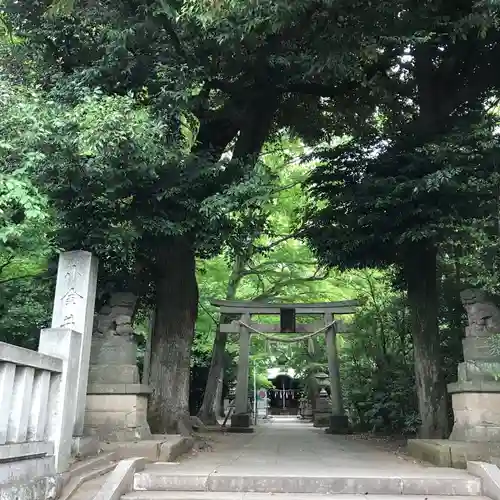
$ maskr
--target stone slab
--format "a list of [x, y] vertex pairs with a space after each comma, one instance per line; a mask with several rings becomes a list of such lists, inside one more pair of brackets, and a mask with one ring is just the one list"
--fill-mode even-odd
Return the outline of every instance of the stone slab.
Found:
[[85, 416], [85, 429], [88, 434], [97, 436], [102, 441], [116, 441], [144, 439], [151, 439], [151, 434], [147, 420], [147, 396], [143, 394], [87, 394], [87, 406]]
[[2, 342], [0, 342], [0, 361], [11, 363], [22, 366], [26, 366], [41, 370], [45, 370], [58, 373], [62, 372], [63, 364], [62, 360], [56, 357], [44, 354], [38, 352]]
[[470, 461], [467, 466], [467, 470], [472, 474], [482, 479], [483, 493], [493, 500], [500, 500], [500, 471], [497, 466], [487, 463], [475, 461]]
[[94, 335], [92, 340], [91, 361], [91, 365], [127, 365], [131, 364], [135, 361], [137, 352], [137, 346], [135, 342], [131, 342], [129, 335], [120, 336], [112, 334], [100, 337]]
[[49, 476], [54, 476], [56, 472], [54, 455], [49, 457], [46, 457], [9, 462], [4, 463], [0, 463], [0, 485], [4, 485], [12, 483], [16, 483], [30, 480], [38, 477]]
[[448, 392], [451, 394], [467, 392], [478, 393], [500, 393], [500, 381], [489, 381], [475, 380], [473, 381], [467, 381], [452, 383], [448, 384]]
[[491, 456], [496, 455], [500, 455], [500, 443], [472, 443], [448, 440], [422, 440], [416, 439], [408, 441], [408, 451], [410, 455], [418, 459], [440, 467], [451, 467], [459, 469], [467, 469], [467, 461], [489, 461]]
[[85, 458], [94, 456], [98, 454], [100, 450], [100, 445], [99, 441], [96, 436], [87, 436], [83, 437], [73, 437], [71, 451], [73, 457], [80, 458]]
[[89, 374], [89, 384], [140, 384], [138, 366], [134, 364], [105, 364], [99, 365], [95, 364], [91, 364]]
[[89, 384], [87, 391], [87, 395], [90, 394], [140, 394], [149, 395], [151, 392], [151, 388], [148, 386], [140, 384]]
[[234, 434], [250, 434], [254, 433], [255, 429], [252, 427], [230, 427], [226, 429], [226, 432]]
[[170, 472], [155, 470], [134, 474], [134, 490], [163, 491], [201, 491], [224, 492], [257, 492], [270, 494], [283, 493], [343, 494], [418, 495], [481, 495], [481, 482], [479, 478], [464, 474], [438, 474], [434, 471], [430, 473], [424, 470], [418, 474], [368, 470], [353, 471], [349, 469], [332, 470], [330, 475], [319, 475], [283, 474], [275, 475], [263, 472], [259, 474], [247, 474], [242, 470], [240, 474], [225, 474], [220, 472], [206, 475]]
[[314, 427], [321, 428], [328, 428], [330, 424], [330, 417], [332, 416], [330, 411], [324, 413], [318, 412], [314, 412], [313, 417], [313, 423]]
[[102, 445], [103, 450], [114, 453], [116, 458], [121, 460], [140, 456], [146, 458], [151, 462], [162, 461], [162, 462], [175, 461], [178, 457], [187, 452], [191, 449], [194, 443], [192, 438], [176, 435], [160, 435], [152, 440], [144, 440], [137, 442], [126, 442], [104, 443]]
[[54, 454], [54, 444], [50, 442], [41, 441], [43, 442], [29, 442], [0, 445], [0, 463], [7, 461], [11, 462], [16, 459], [38, 458]]
[[251, 415], [247, 413], [245, 414], [233, 414], [231, 417], [231, 429], [235, 432], [237, 432], [242, 429], [247, 429], [251, 428]]
[[450, 439], [454, 441], [481, 442], [500, 442], [500, 392], [461, 392], [452, 393], [452, 402], [454, 414], [454, 424]]
[[144, 395], [130, 394], [88, 394], [86, 400], [86, 410], [92, 412], [127, 412], [136, 411], [147, 412], [148, 397]]
[[350, 432], [349, 421], [348, 417], [344, 415], [330, 415], [328, 428], [325, 431], [329, 434], [347, 434]]
[[500, 373], [500, 362], [475, 360], [473, 361], [469, 360], [459, 364], [458, 369], [458, 382], [467, 381], [481, 380], [490, 381], [496, 381]]
[[[271, 500], [362, 500], [366, 497], [362, 495], [349, 494], [337, 495], [307, 494], [293, 493], [277, 493], [270, 495], [266, 493], [244, 492], [237, 493], [233, 492], [199, 492], [179, 491], [175, 492], [165, 491], [161, 492], [157, 491], [134, 491], [122, 496], [123, 500]], [[370, 500], [402, 500], [401, 495], [370, 495]], [[450, 496], [444, 496], [426, 495], [425, 500], [450, 500]], [[405, 495], [404, 500], [423, 500], [422, 496], [412, 495]], [[454, 496], [452, 500], [470, 500], [470, 496]], [[492, 500], [485, 497], [473, 497], [477, 500]]]
[[489, 361], [493, 362], [498, 361], [498, 356], [493, 352], [491, 337], [466, 337], [462, 340], [463, 352], [465, 361]]

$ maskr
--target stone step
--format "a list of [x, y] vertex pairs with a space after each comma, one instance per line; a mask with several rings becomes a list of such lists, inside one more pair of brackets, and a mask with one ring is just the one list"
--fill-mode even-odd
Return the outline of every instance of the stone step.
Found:
[[292, 493], [387, 495], [424, 495], [479, 496], [482, 491], [480, 479], [460, 470], [441, 468], [427, 468], [397, 472], [381, 470], [379, 471], [366, 469], [348, 470], [335, 469], [328, 473], [315, 476], [299, 474], [269, 474], [264, 472], [260, 474], [250, 474], [243, 471], [239, 473], [222, 473], [198, 474], [189, 472], [169, 471], [167, 467], [157, 467], [134, 474], [134, 491], [169, 491], [216, 492]]
[[[356, 495], [342, 494], [335, 495], [313, 494], [308, 494], [278, 493], [270, 495], [269, 493], [247, 493], [225, 492], [212, 492], [158, 491], [137, 491], [123, 495], [122, 500], [366, 500], [366, 496], [360, 494]], [[470, 500], [470, 496], [432, 496], [406, 495], [403, 500]], [[370, 495], [368, 500], [401, 500], [401, 495]], [[478, 496], [473, 500], [490, 500], [488, 497]]]

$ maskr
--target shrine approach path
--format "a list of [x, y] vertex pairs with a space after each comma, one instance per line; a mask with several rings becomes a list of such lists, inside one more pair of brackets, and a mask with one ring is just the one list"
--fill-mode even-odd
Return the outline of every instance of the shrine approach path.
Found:
[[383, 495], [385, 500], [402, 497], [406, 500], [482, 499], [480, 479], [469, 475], [466, 471], [436, 467], [416, 461], [404, 455], [382, 449], [367, 441], [356, 440], [351, 436], [338, 436], [325, 434], [324, 429], [317, 429], [294, 418], [275, 418], [270, 422], [257, 425], [253, 434], [213, 434], [213, 451], [199, 452], [186, 457], [176, 464], [159, 463], [148, 465], [144, 471], [135, 474], [133, 492], [123, 497], [129, 500], [230, 500], [245, 498], [262, 500], [262, 494], [279, 495], [272, 498], [297, 498], [280, 494], [303, 494], [312, 499], [311, 494], [329, 494], [343, 493], [364, 495], [368, 494]]

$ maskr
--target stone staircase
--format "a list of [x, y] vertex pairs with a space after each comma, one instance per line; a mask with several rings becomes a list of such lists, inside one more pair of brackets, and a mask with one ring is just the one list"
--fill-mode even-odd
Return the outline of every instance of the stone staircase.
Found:
[[[333, 495], [313, 494], [292, 494], [282, 493], [278, 494], [260, 493], [242, 493], [232, 492], [221, 493], [207, 492], [203, 493], [197, 492], [134, 492], [121, 497], [125, 500], [359, 500], [364, 498], [364, 495], [342, 494]], [[404, 500], [447, 500], [451, 498], [455, 500], [469, 500], [471, 497], [463, 496], [425, 496], [407, 495]], [[370, 495], [369, 500], [400, 500], [401, 496], [391, 495]], [[491, 500], [486, 497], [473, 497], [479, 500]]]
[[274, 474], [265, 473], [259, 474], [233, 473], [213, 473], [207, 474], [172, 470], [172, 466], [164, 464], [150, 464], [144, 471], [135, 473], [133, 483], [133, 491], [123, 496], [121, 500], [317, 500], [339, 499], [344, 500], [356, 500], [366, 495], [375, 500], [392, 500], [404, 496], [404, 500], [448, 500], [452, 498], [459, 500], [483, 500], [481, 479], [460, 470], [440, 468], [426, 468], [420, 471], [393, 472], [389, 471], [361, 469], [353, 470], [332, 470], [328, 476], [301, 475], [284, 473]]

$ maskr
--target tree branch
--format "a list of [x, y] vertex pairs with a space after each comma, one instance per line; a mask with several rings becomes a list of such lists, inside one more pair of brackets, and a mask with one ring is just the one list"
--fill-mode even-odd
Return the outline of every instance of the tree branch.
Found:
[[15, 257], [13, 256], [15, 255], [9, 255], [9, 256], [6, 261], [0, 267], [0, 274], [3, 272], [6, 267], [11, 264]]
[[29, 279], [35, 278], [39, 277], [42, 273], [37, 273], [39, 274], [34, 274], [18, 276], [0, 280], [0, 285], [6, 284], [6, 283], [18, 280]]

